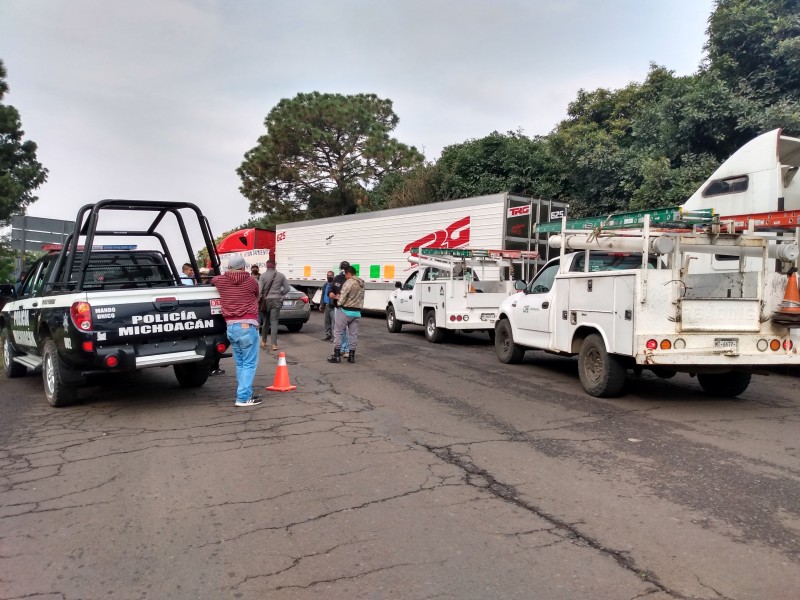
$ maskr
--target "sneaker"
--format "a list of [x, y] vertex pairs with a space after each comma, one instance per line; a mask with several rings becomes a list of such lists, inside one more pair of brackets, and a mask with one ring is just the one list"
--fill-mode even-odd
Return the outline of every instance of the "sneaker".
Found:
[[272, 351], [276, 351], [278, 350], [278, 346], [277, 344], [273, 344], [271, 348]]
[[262, 403], [261, 397], [258, 395], [253, 395], [249, 400], [243, 401], [236, 400], [235, 406], [239, 407], [252, 406], [257, 405]]
[[331, 341], [333, 339], [332, 336], [326, 336], [320, 339], [323, 341]]
[[221, 369], [217, 369], [210, 372], [210, 375], [213, 376], [225, 374], [225, 370]]

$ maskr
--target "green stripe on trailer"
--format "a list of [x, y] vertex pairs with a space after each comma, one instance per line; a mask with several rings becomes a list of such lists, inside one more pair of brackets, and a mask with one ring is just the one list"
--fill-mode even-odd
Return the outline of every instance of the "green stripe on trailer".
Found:
[[[713, 209], [702, 209], [694, 211], [684, 211], [680, 206], [660, 209], [623, 212], [605, 216], [568, 220], [565, 227], [569, 230], [592, 229], [621, 229], [643, 226], [646, 216], [650, 216], [650, 225], [674, 228], [688, 228], [694, 225], [711, 223], [715, 216]], [[552, 221], [538, 224], [535, 229], [535, 233], [547, 233], [560, 232], [563, 224], [559, 221]]]

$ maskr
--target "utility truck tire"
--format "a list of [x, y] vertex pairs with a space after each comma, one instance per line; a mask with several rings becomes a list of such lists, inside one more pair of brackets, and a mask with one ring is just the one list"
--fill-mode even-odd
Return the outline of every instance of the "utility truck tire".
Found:
[[18, 354], [13, 348], [6, 332], [3, 332], [0, 336], [0, 344], [2, 344], [3, 369], [6, 377], [10, 378], [21, 377], [25, 375], [28, 369], [25, 366], [15, 362], [12, 359]]
[[303, 323], [291, 323], [286, 325], [287, 328], [289, 332], [295, 333], [299, 332], [302, 328], [303, 327]]
[[751, 374], [740, 372], [729, 372], [721, 374], [717, 373], [713, 374], [697, 374], [697, 380], [707, 395], [717, 397], [736, 397], [743, 393], [748, 387], [751, 380]]
[[578, 359], [578, 370], [581, 383], [587, 393], [596, 397], [610, 397], [619, 395], [623, 390], [626, 380], [627, 372], [620, 362], [618, 358], [608, 353], [602, 338], [599, 334], [590, 334], [583, 342]]
[[173, 366], [176, 377], [181, 387], [188, 388], [199, 387], [205, 384], [210, 374], [210, 366], [206, 363], [186, 363], [184, 364], [177, 364]]
[[46, 339], [43, 346], [42, 363], [42, 375], [46, 397], [50, 405], [54, 407], [62, 407], [71, 403], [75, 400], [77, 393], [77, 387], [73, 385], [69, 385], [63, 382], [64, 369], [59, 358], [56, 346], [52, 339]]
[[495, 342], [495, 330], [493, 329], [491, 329], [487, 331], [490, 342], [490, 343], [494, 344]]
[[432, 343], [440, 343], [444, 341], [446, 332], [444, 329], [436, 326], [436, 314], [435, 310], [428, 310], [425, 314], [424, 322], [425, 324], [425, 336], [428, 341]]
[[494, 339], [495, 348], [498, 358], [502, 363], [509, 364], [521, 363], [525, 353], [524, 348], [514, 343], [512, 329], [507, 319], [502, 319], [496, 325]]
[[402, 327], [402, 323], [397, 320], [394, 308], [392, 305], [388, 305], [386, 313], [386, 318], [387, 328], [390, 333], [397, 333], [401, 332]]

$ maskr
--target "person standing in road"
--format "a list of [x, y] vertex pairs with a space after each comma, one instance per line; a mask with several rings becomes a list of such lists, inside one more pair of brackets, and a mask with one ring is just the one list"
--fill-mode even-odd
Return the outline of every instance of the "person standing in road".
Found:
[[346, 280], [338, 297], [338, 311], [334, 331], [334, 353], [328, 358], [328, 362], [335, 363], [341, 363], [341, 342], [345, 329], [348, 333], [350, 348], [348, 358], [348, 363], [354, 363], [355, 355], [358, 342], [358, 330], [361, 311], [363, 307], [365, 286], [363, 280], [356, 276], [355, 268], [348, 265], [345, 270]]
[[261, 323], [261, 348], [265, 349], [267, 345], [267, 332], [269, 331], [272, 352], [278, 350], [277, 339], [278, 321], [284, 295], [291, 289], [284, 275], [276, 270], [276, 263], [270, 259], [266, 264], [267, 269], [258, 282], [259, 290], [258, 296], [259, 300], [259, 311], [262, 315]]
[[224, 274], [213, 277], [211, 283], [218, 289], [222, 306], [222, 313], [227, 325], [227, 336], [230, 343], [235, 363], [238, 387], [235, 406], [240, 407], [261, 404], [260, 396], [253, 394], [253, 384], [258, 362], [258, 284], [246, 270], [246, 264], [242, 256], [235, 256], [230, 259], [227, 270]]
[[[337, 298], [346, 280], [345, 273], [345, 269], [351, 265], [346, 260], [339, 263], [340, 273], [334, 277], [329, 290], [329, 296], [333, 301], [332, 305], [334, 309], [333, 322], [335, 326], [339, 311]], [[340, 349], [343, 356], [348, 356], [349, 350], [349, 338], [346, 330], [345, 329], [343, 336]]]
[[320, 305], [320, 311], [324, 311], [324, 320], [325, 336], [322, 341], [329, 341], [333, 339], [332, 317], [334, 312], [332, 302], [333, 302], [329, 295], [330, 288], [334, 278], [334, 271], [328, 271], [326, 276], [327, 281], [323, 287], [322, 294], [322, 299]]
[[252, 276], [258, 281], [259, 281], [260, 277], [260, 271], [259, 266], [254, 264], [253, 266], [252, 264], [250, 271]]

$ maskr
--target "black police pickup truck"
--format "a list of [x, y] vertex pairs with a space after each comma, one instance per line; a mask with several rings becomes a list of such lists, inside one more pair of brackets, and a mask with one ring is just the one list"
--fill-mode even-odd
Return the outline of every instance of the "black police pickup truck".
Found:
[[[41, 370], [47, 401], [56, 408], [74, 401], [78, 388], [95, 374], [131, 372], [146, 368], [172, 366], [179, 384], [188, 388], [205, 384], [212, 362], [226, 354], [228, 346], [217, 288], [196, 279], [188, 286], [160, 227], [168, 220], [183, 239], [181, 251], [193, 257], [184, 215], [193, 214], [208, 250], [214, 273], [219, 273], [219, 260], [207, 220], [194, 204], [128, 200], [105, 200], [80, 208], [73, 233], [59, 252], [50, 252], [32, 265], [18, 293], [9, 286], [2, 286], [8, 300], [0, 312], [0, 339], [5, 377], [24, 376], [28, 370]], [[134, 230], [102, 229], [108, 214], [121, 215], [116, 211], [132, 211], [145, 216], [145, 226]], [[138, 246], [95, 243], [110, 236], [154, 240], [162, 249], [137, 250]], [[129, 223], [131, 212], [121, 214], [124, 221]]]

